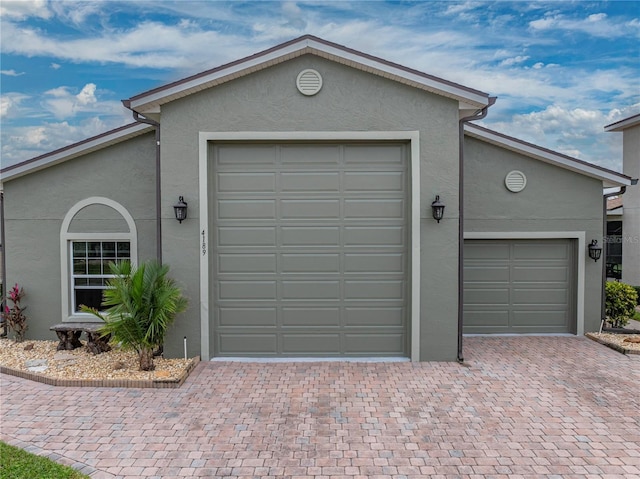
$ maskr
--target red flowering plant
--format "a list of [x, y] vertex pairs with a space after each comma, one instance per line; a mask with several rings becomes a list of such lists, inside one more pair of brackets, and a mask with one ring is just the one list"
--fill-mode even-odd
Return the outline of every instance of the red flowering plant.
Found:
[[8, 305], [5, 306], [5, 319], [8, 326], [14, 333], [14, 338], [16, 342], [22, 342], [28, 328], [27, 324], [27, 318], [24, 313], [26, 306], [21, 306], [21, 299], [25, 296], [24, 289], [16, 283], [13, 288], [9, 291], [9, 300], [14, 303], [10, 309]]

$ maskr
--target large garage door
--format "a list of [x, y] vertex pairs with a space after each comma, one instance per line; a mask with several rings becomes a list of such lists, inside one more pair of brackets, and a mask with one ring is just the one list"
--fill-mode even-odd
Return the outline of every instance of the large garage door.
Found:
[[573, 243], [569, 240], [464, 240], [464, 333], [562, 333], [575, 332], [575, 272]]
[[384, 356], [407, 355], [407, 167], [405, 144], [223, 144], [215, 143], [211, 152], [215, 164], [212, 170], [214, 251], [213, 260], [214, 346], [215, 356]]

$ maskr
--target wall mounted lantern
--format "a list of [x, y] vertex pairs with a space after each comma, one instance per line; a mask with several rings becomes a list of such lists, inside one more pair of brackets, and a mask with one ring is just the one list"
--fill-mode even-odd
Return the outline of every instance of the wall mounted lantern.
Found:
[[597, 262], [600, 257], [601, 257], [602, 249], [598, 244], [597, 240], [593, 239], [595, 240], [592, 240], [588, 247], [588, 253], [590, 258]]
[[440, 198], [437, 194], [435, 198], [431, 205], [433, 218], [439, 223], [440, 221], [443, 217], [445, 206], [444, 204], [440, 202]]
[[180, 223], [187, 218], [187, 204], [184, 200], [183, 196], [179, 196], [179, 200], [177, 204], [174, 207], [175, 216], [176, 218]]

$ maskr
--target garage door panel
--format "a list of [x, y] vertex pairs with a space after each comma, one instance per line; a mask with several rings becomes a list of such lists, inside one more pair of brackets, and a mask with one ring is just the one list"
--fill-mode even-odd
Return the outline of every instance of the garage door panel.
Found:
[[385, 192], [399, 192], [403, 191], [405, 182], [405, 177], [403, 172], [359, 172], [347, 171], [344, 175], [344, 186], [345, 192], [374, 192], [378, 193]]
[[270, 273], [276, 273], [276, 254], [259, 254], [237, 253], [235, 254], [221, 254], [217, 256], [219, 261], [218, 270], [221, 273], [238, 274], [255, 273], [253, 274]]
[[277, 327], [277, 312], [275, 307], [248, 308], [244, 307], [224, 307], [217, 310], [220, 326], [227, 327]]
[[332, 226], [324, 227], [319, 226], [309, 227], [302, 227], [284, 226], [280, 228], [282, 246], [298, 246], [302, 247], [311, 246], [330, 246], [339, 247], [340, 243], [340, 228]]
[[341, 350], [340, 333], [331, 334], [312, 332], [308, 333], [298, 333], [294, 334], [284, 333], [281, 335], [282, 339], [282, 352], [285, 354], [302, 354], [309, 355], [320, 354], [324, 355], [328, 354], [339, 355]]
[[464, 315], [465, 326], [477, 328], [505, 328], [509, 326], [509, 312], [496, 310], [480, 311], [476, 310], [470, 311], [465, 310]]
[[293, 199], [291, 200], [281, 200], [281, 218], [285, 220], [296, 219], [332, 219], [338, 217], [340, 213], [340, 200], [325, 200], [319, 199], [307, 200]]
[[544, 288], [540, 289], [536, 288], [526, 288], [514, 287], [512, 292], [511, 303], [514, 305], [519, 305], [528, 304], [533, 306], [556, 305], [566, 305], [568, 301], [568, 291], [563, 288], [559, 289], [551, 288]]
[[405, 244], [404, 231], [404, 227], [400, 226], [382, 227], [352, 227], [348, 226], [343, 229], [345, 237], [344, 242], [346, 247], [369, 246], [392, 247], [401, 247]]
[[384, 145], [378, 144], [369, 146], [355, 145], [346, 145], [344, 148], [344, 160], [347, 165], [361, 163], [373, 164], [378, 163], [389, 165], [397, 164], [402, 165], [404, 158], [402, 145]]
[[244, 220], [253, 219], [266, 219], [273, 220], [276, 216], [276, 202], [273, 200], [220, 200], [218, 203], [218, 219]]
[[568, 317], [566, 311], [563, 310], [559, 311], [551, 309], [547, 310], [544, 310], [532, 312], [515, 310], [512, 315], [512, 324], [516, 327], [530, 327], [534, 324], [540, 326], [559, 328], [564, 328], [565, 330], [568, 326]]
[[345, 334], [345, 338], [346, 348], [353, 353], [372, 355], [388, 354], [386, 355], [399, 355], [403, 353], [406, 340], [405, 334], [393, 332], [388, 333], [374, 334]]
[[471, 305], [475, 304], [486, 305], [504, 304], [509, 302], [509, 296], [510, 292], [508, 288], [496, 288], [465, 288], [464, 292], [465, 304]]
[[490, 282], [500, 283], [509, 282], [510, 278], [510, 269], [508, 265], [498, 266], [484, 266], [478, 265], [476, 266], [469, 264], [464, 267], [465, 281], [470, 283], [477, 282], [483, 283]]
[[274, 247], [276, 244], [276, 227], [266, 226], [268, 227], [221, 227], [217, 228], [217, 234], [215, 239], [217, 247], [253, 246]]
[[275, 192], [276, 182], [274, 173], [245, 173], [220, 173], [218, 176], [218, 182], [217, 187], [219, 192], [230, 192], [234, 193], [251, 192]]
[[405, 327], [405, 312], [403, 307], [379, 307], [375, 308], [369, 307], [346, 307], [344, 312], [345, 316], [345, 326], [363, 326], [368, 327], [372, 326], [379, 327]]
[[513, 248], [513, 260], [532, 260], [543, 261], [564, 260], [568, 260], [568, 247], [555, 242], [547, 244], [536, 243], [516, 244]]
[[376, 273], [380, 274], [391, 273], [402, 273], [405, 268], [405, 258], [403, 254], [399, 253], [378, 253], [366, 254], [346, 253], [344, 256], [345, 273]]
[[513, 269], [512, 280], [515, 282], [541, 282], [546, 283], [553, 282], [566, 283], [569, 279], [569, 268], [566, 266], [550, 266], [514, 266]]
[[336, 307], [332, 308], [314, 307], [282, 307], [282, 323], [283, 327], [340, 327], [340, 310]]
[[276, 145], [247, 145], [243, 148], [239, 149], [233, 145], [225, 145], [219, 144], [215, 149], [215, 155], [217, 164], [222, 166], [227, 165], [275, 165], [276, 161]]
[[465, 240], [464, 333], [564, 333], [573, 331], [575, 327], [575, 266], [574, 259], [575, 251], [571, 240]]
[[403, 280], [391, 281], [368, 281], [344, 280], [344, 292], [346, 300], [367, 300], [371, 301], [390, 300], [403, 300]]
[[339, 173], [313, 172], [298, 173], [290, 172], [283, 172], [280, 176], [280, 187], [281, 191], [287, 193], [294, 192], [339, 192], [340, 188], [340, 178]]
[[[264, 356], [407, 355], [407, 234], [408, 202], [406, 145], [399, 143], [346, 144], [290, 144], [265, 145], [227, 144], [211, 148], [212, 221], [216, 231], [211, 258], [213, 270], [212, 296], [215, 302], [212, 316], [215, 354], [222, 356]], [[264, 159], [254, 158], [262, 153], [268, 156]]]
[[278, 338], [276, 333], [260, 333], [256, 334], [243, 332], [239, 333], [233, 333], [221, 332], [217, 335], [216, 350], [220, 355], [233, 356], [247, 356], [258, 355], [262, 356], [275, 355], [278, 349]]
[[352, 200], [345, 200], [345, 211], [344, 215], [346, 219], [402, 219], [404, 211], [404, 201], [393, 199], [385, 200], [363, 199], [354, 199]]
[[281, 269], [282, 273], [311, 274], [331, 273], [340, 274], [340, 254], [316, 254], [308, 253], [306, 254], [282, 254], [281, 265]]
[[322, 299], [329, 300], [335, 300], [340, 297], [340, 281], [298, 281], [282, 281], [282, 300], [301, 300], [305, 299], [312, 300], [318, 300]]
[[219, 280], [219, 300], [235, 300], [240, 299], [248, 301], [255, 300], [276, 300], [276, 281], [233, 281]]
[[309, 145], [280, 145], [280, 159], [283, 164], [293, 163], [298, 164], [330, 164], [337, 165], [340, 160], [341, 154], [341, 148], [337, 145], [325, 145], [311, 144]]
[[464, 249], [464, 253], [465, 261], [480, 260], [485, 264], [486, 261], [495, 260], [504, 260], [508, 261], [510, 258], [510, 250], [508, 244], [490, 244], [484, 243], [478, 244], [465, 242]]

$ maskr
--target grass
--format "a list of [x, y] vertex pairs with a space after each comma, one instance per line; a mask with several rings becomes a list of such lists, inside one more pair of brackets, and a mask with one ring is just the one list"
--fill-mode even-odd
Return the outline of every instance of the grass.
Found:
[[87, 479], [90, 477], [82, 474], [70, 467], [56, 463], [46, 458], [29, 453], [22, 449], [0, 442], [0, 479]]

